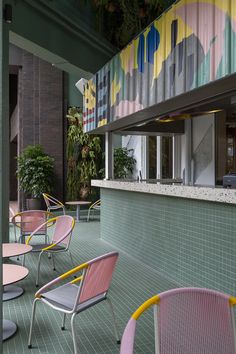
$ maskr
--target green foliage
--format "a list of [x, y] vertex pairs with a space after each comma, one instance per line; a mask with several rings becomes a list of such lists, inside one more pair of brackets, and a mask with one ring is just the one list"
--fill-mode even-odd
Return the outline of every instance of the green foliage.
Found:
[[111, 43], [119, 48], [123, 47], [162, 13], [167, 8], [176, 0], [93, 0], [96, 9], [97, 19], [97, 28]]
[[136, 161], [134, 157], [132, 156], [133, 152], [133, 149], [121, 148], [117, 148], [115, 149], [114, 150], [114, 177], [117, 178], [125, 178], [130, 174], [132, 174]]
[[[133, 170], [136, 163], [136, 159], [133, 156], [133, 149], [121, 148], [115, 148], [114, 151], [114, 178], [117, 179], [122, 179], [126, 178], [131, 174], [133, 173]], [[104, 179], [105, 175], [105, 170], [104, 168], [100, 170], [100, 171]]]
[[20, 189], [28, 196], [36, 198], [39, 198], [43, 192], [50, 193], [52, 189], [53, 177], [54, 159], [45, 154], [41, 145], [37, 145], [33, 146], [29, 146], [24, 149], [17, 159], [17, 166], [18, 164], [17, 172], [17, 176], [19, 180]]
[[82, 110], [76, 107], [70, 107], [68, 111], [67, 118], [69, 123], [67, 137], [67, 196], [68, 200], [85, 199], [91, 194], [91, 178], [97, 178], [99, 174], [98, 171], [101, 159], [102, 152], [101, 145], [101, 138], [87, 134], [83, 132]]

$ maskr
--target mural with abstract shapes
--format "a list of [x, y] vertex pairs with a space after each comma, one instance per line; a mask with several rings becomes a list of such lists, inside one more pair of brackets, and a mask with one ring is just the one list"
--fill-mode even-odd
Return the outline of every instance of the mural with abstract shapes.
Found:
[[87, 84], [84, 94], [84, 130], [87, 132], [175, 96], [236, 72], [236, 0], [181, 0], [164, 13], [100, 70]]

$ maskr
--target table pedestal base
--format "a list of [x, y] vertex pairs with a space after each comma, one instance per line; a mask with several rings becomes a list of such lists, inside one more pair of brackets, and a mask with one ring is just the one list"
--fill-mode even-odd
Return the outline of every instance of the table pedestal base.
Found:
[[21, 287], [16, 286], [12, 285], [7, 285], [9, 286], [4, 286], [3, 290], [2, 299], [4, 301], [10, 300], [18, 297], [22, 295], [24, 291]]
[[13, 322], [9, 320], [4, 320], [3, 318], [3, 335], [2, 339], [3, 341], [9, 338], [14, 335], [14, 334], [17, 330], [17, 325]]

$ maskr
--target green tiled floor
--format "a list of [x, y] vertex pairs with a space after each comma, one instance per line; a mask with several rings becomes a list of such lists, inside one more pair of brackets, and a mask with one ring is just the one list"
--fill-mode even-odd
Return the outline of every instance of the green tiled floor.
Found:
[[[42, 304], [38, 305], [33, 336], [33, 350], [28, 350], [27, 345], [27, 338], [29, 329], [31, 309], [35, 291], [35, 279], [37, 254], [28, 254], [26, 260], [26, 265], [29, 270], [29, 276], [18, 284], [26, 290], [21, 297], [3, 303], [4, 318], [15, 321], [18, 325], [18, 331], [15, 336], [3, 343], [4, 354], [38, 353], [59, 354], [63, 353], [68, 354], [73, 352], [72, 339], [69, 318], [66, 324], [66, 331], [61, 331], [61, 314]], [[156, 293], [176, 286], [171, 282], [165, 279], [161, 275], [121, 252], [109, 294], [114, 306], [121, 335], [132, 312], [146, 299]], [[105, 354], [119, 353], [119, 347], [116, 343], [113, 333], [110, 315], [104, 302], [78, 315], [76, 320], [78, 349], [80, 354], [92, 354], [96, 353]], [[100, 225], [99, 221], [95, 221], [76, 223], [71, 246], [74, 261], [78, 264], [114, 249], [114, 247], [100, 239]], [[137, 332], [136, 353], [148, 354], [154, 351], [152, 310], [140, 319]], [[53, 271], [51, 261], [45, 256], [41, 269], [41, 285], [51, 280], [55, 277], [71, 268], [70, 258], [66, 254], [55, 257], [57, 272]]]

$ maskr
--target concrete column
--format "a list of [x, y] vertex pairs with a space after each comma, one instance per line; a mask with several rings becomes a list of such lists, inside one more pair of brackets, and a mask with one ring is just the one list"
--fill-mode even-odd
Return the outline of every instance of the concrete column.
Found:
[[156, 173], [157, 179], [158, 179], [162, 178], [162, 138], [161, 136], [157, 136], [157, 141], [156, 145], [157, 145], [156, 152], [157, 156], [156, 154], [157, 171]]
[[[3, 19], [3, 13], [4, 1], [0, 0], [0, 232], [1, 242], [9, 242], [9, 70], [8, 66], [9, 58], [9, 25]], [[1, 260], [0, 269], [0, 276], [2, 280], [2, 247], [0, 243], [0, 256]], [[0, 333], [2, 333], [2, 321], [0, 321]], [[0, 351], [2, 354], [2, 339], [0, 342]], [[2, 319], [2, 301], [1, 304], [1, 309], [0, 311]], [[1, 297], [2, 295], [2, 286], [1, 288]]]
[[184, 183], [187, 184], [187, 185], [192, 183], [192, 172], [191, 174], [192, 168], [192, 162], [191, 164], [192, 158], [192, 123], [191, 119], [187, 119], [186, 121], [185, 119], [185, 135], [186, 139], [185, 150], [185, 170]]
[[9, 242], [9, 70], [8, 66], [9, 58], [9, 24], [3, 21], [3, 10], [4, 2], [0, 1], [1, 4], [0, 9], [0, 33], [1, 37], [0, 44], [0, 112], [0, 182], [0, 231], [2, 239], [2, 242]]
[[113, 154], [113, 133], [111, 132], [106, 132], [105, 135], [105, 178], [106, 180], [113, 179], [114, 177], [114, 164], [113, 159], [114, 161]]
[[177, 135], [173, 137], [173, 145], [172, 143], [173, 149], [173, 165], [172, 172], [173, 170], [172, 177], [173, 178], [180, 178], [181, 176], [181, 137]]
[[142, 150], [141, 151], [141, 162], [142, 170], [141, 168], [142, 179], [149, 179], [149, 137], [147, 136], [142, 136], [141, 141]]

